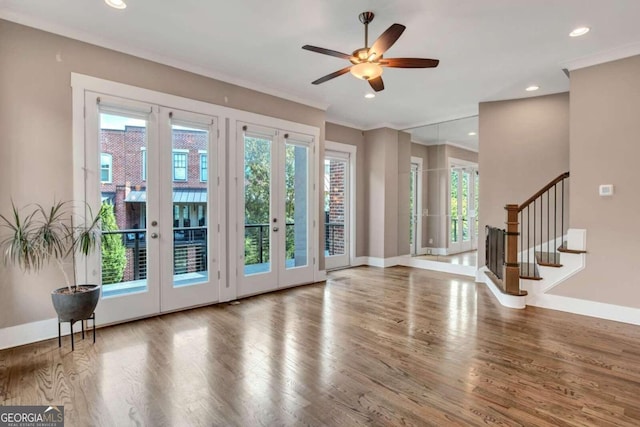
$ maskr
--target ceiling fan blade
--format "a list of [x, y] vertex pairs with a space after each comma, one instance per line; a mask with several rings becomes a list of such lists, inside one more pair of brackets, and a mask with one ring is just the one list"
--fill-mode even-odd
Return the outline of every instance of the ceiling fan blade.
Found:
[[304, 45], [302, 48], [310, 51], [336, 57], [348, 60], [350, 60], [351, 56], [347, 54], [332, 50], [314, 46], [308, 45]]
[[382, 79], [379, 75], [379, 77], [373, 79], [369, 79], [368, 81], [373, 90], [377, 92], [384, 90], [384, 84]]
[[315, 85], [316, 85], [320, 84], [349, 72], [351, 66], [349, 66], [333, 73], [327, 75], [316, 80], [311, 83]]
[[404, 25], [398, 24], [397, 23], [392, 25], [377, 39], [369, 50], [374, 56], [369, 58], [370, 60], [374, 60], [378, 58], [384, 54], [397, 40], [399, 38], [406, 28]]
[[433, 68], [438, 66], [440, 60], [434, 59], [412, 58], [385, 58], [380, 61], [380, 65], [384, 67], [401, 68]]

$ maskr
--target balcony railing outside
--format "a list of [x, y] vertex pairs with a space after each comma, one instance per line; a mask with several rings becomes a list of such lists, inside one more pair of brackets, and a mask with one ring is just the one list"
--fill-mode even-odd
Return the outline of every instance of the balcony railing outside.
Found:
[[[208, 266], [207, 259], [207, 227], [184, 227], [173, 229], [174, 235], [174, 274], [207, 271]], [[119, 235], [126, 250], [126, 264], [124, 274], [120, 281], [141, 280], [146, 279], [147, 271], [146, 230], [134, 229], [113, 231], [104, 231], [102, 235]], [[103, 277], [107, 275], [113, 275], [113, 272], [103, 272]]]
[[330, 256], [337, 255], [343, 255], [345, 252], [345, 242], [344, 227], [344, 223], [330, 222], [325, 224], [325, 249], [326, 255]]
[[[207, 259], [207, 243], [208, 227], [182, 227], [173, 229], [174, 237], [174, 274], [178, 274], [207, 271], [208, 266]], [[126, 250], [126, 262], [125, 271], [122, 277], [115, 280], [123, 282], [147, 279], [147, 231], [139, 229], [126, 229], [115, 231], [104, 231], [102, 235], [119, 235]], [[262, 264], [269, 262], [269, 230], [270, 224], [245, 224], [245, 265]], [[336, 255], [343, 254], [345, 249], [344, 223], [326, 223], [325, 228], [325, 247], [329, 255]], [[286, 236], [294, 235], [294, 223], [286, 223]], [[114, 273], [103, 271], [103, 277]]]

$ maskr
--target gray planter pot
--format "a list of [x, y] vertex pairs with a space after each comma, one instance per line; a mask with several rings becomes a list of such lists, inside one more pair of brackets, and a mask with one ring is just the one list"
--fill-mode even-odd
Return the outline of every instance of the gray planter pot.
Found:
[[91, 289], [80, 292], [68, 294], [59, 292], [69, 289], [67, 287], [56, 289], [51, 294], [53, 305], [58, 315], [59, 321], [67, 322], [71, 321], [87, 319], [92, 315], [99, 300], [100, 292], [100, 287], [97, 285], [79, 285], [82, 287], [88, 287]]

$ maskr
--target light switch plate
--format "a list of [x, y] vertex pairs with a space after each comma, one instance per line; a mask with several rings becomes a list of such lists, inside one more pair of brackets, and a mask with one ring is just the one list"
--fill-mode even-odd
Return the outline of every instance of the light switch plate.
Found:
[[599, 195], [602, 196], [612, 196], [614, 191], [613, 185], [612, 184], [608, 184], [606, 185], [600, 185], [599, 188]]

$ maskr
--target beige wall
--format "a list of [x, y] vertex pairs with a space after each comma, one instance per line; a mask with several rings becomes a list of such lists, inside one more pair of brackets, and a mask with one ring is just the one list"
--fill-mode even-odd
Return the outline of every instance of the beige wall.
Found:
[[446, 145], [446, 159], [453, 158], [470, 162], [477, 163], [479, 158], [478, 153], [473, 151], [464, 149], [456, 146]]
[[505, 219], [504, 205], [511, 203], [520, 204], [551, 180], [569, 169], [569, 93], [551, 95], [515, 100], [479, 103], [479, 161], [480, 189], [478, 256], [478, 265], [483, 266], [485, 262], [484, 245], [484, 225], [504, 227]]
[[[7, 214], [9, 210], [8, 201], [12, 196], [18, 206], [32, 202], [49, 203], [54, 199], [70, 199], [72, 195], [72, 156], [70, 72], [76, 72], [176, 95], [262, 114], [318, 127], [321, 131], [320, 153], [323, 149], [325, 113], [320, 110], [113, 51], [26, 27], [0, 20], [0, 125], [3, 134], [0, 144], [0, 213]], [[55, 317], [48, 293], [64, 283], [62, 275], [52, 268], [39, 275], [24, 275], [15, 269], [3, 267], [0, 263], [0, 328]], [[322, 269], [324, 261], [322, 255], [319, 262]], [[56, 61], [56, 55], [60, 55], [61, 61]]]
[[398, 220], [397, 225], [397, 234], [398, 238], [396, 251], [396, 255], [410, 255], [410, 238], [409, 233], [410, 211], [409, 200], [410, 202], [410, 181], [411, 159], [411, 134], [404, 132], [398, 132], [398, 187], [397, 216]]
[[325, 125], [325, 137], [327, 141], [337, 142], [352, 145], [357, 147], [356, 160], [356, 252], [356, 257], [368, 256], [368, 218], [365, 207], [366, 178], [364, 162], [365, 156], [364, 132], [360, 130], [328, 122]]
[[[406, 234], [406, 243], [408, 247], [408, 222], [404, 225], [406, 232], [399, 232], [399, 204], [402, 200], [408, 207], [408, 173], [405, 178], [401, 178], [399, 172], [399, 158], [406, 159], [406, 168], [410, 168], [410, 135], [388, 128], [382, 128], [364, 132], [365, 150], [365, 177], [367, 184], [365, 192], [365, 206], [367, 210], [368, 222], [368, 256], [378, 258], [397, 257], [400, 244], [404, 247], [405, 243], [399, 243], [403, 238], [399, 238], [399, 234]], [[405, 181], [407, 189], [400, 195], [400, 184]]]
[[[554, 294], [631, 307], [640, 308], [640, 264], [637, 259], [640, 248], [640, 230], [635, 223], [640, 207], [640, 193], [636, 179], [640, 157], [638, 126], [640, 119], [640, 55], [625, 59], [571, 72], [570, 132], [570, 146], [571, 151], [570, 170], [571, 174], [570, 219], [571, 228], [587, 229], [587, 252], [585, 269], [554, 289]], [[598, 189], [599, 184], [614, 184], [614, 193], [613, 197], [599, 197]]]

